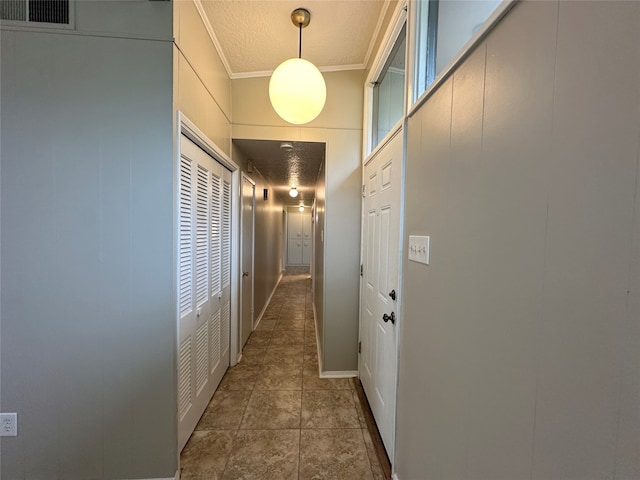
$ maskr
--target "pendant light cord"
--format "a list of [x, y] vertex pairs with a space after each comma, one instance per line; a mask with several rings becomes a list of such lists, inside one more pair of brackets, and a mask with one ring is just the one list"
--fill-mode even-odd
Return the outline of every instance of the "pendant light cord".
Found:
[[302, 23], [299, 23], [299, 58], [301, 58], [302, 40], [302, 27], [303, 29]]

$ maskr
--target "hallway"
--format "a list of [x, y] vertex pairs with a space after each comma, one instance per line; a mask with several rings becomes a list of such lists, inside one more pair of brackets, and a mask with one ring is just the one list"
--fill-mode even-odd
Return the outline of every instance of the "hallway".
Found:
[[328, 479], [370, 479], [379, 480], [384, 478], [351, 379], [319, 379], [318, 362], [310, 278], [307, 267], [287, 269], [256, 330], [251, 335], [243, 352], [242, 361], [226, 373], [181, 456], [181, 480], [208, 479]]

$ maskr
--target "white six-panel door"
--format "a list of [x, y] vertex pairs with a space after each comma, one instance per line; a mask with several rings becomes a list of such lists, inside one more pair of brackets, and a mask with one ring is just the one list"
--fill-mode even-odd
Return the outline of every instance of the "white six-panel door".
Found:
[[185, 445], [229, 365], [230, 307], [231, 190], [231, 173], [186, 137], [182, 134], [180, 142], [179, 187], [178, 193], [179, 209], [178, 308], [179, 312], [178, 379], [178, 433], [180, 450]]
[[396, 386], [397, 368], [397, 335], [396, 324], [398, 313], [396, 300], [399, 286], [398, 270], [400, 231], [400, 187], [402, 163], [402, 133], [400, 132], [366, 163], [364, 175], [363, 261], [362, 298], [360, 326], [361, 351], [359, 372], [361, 381], [389, 458], [393, 460], [394, 446]]

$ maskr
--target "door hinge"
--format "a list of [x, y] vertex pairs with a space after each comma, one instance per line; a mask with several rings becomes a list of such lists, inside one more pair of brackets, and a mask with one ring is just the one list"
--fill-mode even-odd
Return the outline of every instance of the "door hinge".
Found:
[[360, 269], [360, 275], [362, 278], [363, 274], [363, 264], [361, 264]]
[[364, 185], [362, 185], [362, 197], [365, 198], [366, 196], [366, 186]]
[[358, 353], [361, 353], [361, 341], [359, 341], [358, 346]]

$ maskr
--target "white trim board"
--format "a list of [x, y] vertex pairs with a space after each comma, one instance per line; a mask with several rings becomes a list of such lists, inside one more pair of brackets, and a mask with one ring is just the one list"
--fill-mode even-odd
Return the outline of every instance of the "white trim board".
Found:
[[320, 373], [320, 378], [353, 378], [358, 377], [358, 370], [353, 370], [351, 371], [328, 371]]
[[[231, 80], [245, 78], [266, 77], [271, 76], [274, 70], [264, 71], [242, 72], [233, 72], [229, 63], [223, 51], [222, 47], [206, 14], [201, 0], [193, 0], [197, 11], [201, 19], [227, 74]], [[376, 25], [364, 58], [362, 64], [336, 65], [324, 66], [318, 69], [323, 72], [334, 72], [366, 69], [370, 59], [378, 36], [389, 7], [391, 0], [384, 0]]]

